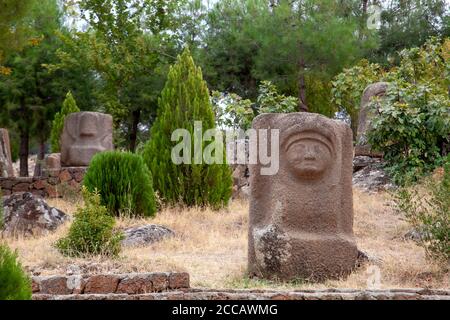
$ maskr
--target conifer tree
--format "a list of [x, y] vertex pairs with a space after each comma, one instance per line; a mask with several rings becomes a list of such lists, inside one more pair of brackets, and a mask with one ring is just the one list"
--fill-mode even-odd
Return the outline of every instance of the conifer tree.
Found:
[[[159, 99], [159, 106], [157, 118], [151, 130], [151, 137], [144, 149], [144, 158], [153, 175], [154, 181], [154, 187], [165, 203], [173, 204], [180, 202], [189, 206], [202, 206], [209, 205], [216, 209], [227, 203], [231, 195], [232, 180], [229, 166], [225, 162], [225, 148], [219, 148], [215, 151], [221, 153], [225, 164], [207, 164], [203, 161], [195, 161], [194, 144], [194, 121], [201, 121], [202, 127], [202, 136], [206, 130], [215, 128], [215, 120], [208, 89], [200, 68], [195, 65], [189, 49], [185, 49], [183, 53], [178, 57], [176, 64], [170, 68], [167, 81]], [[186, 129], [190, 133], [192, 152], [182, 155], [190, 159], [190, 164], [175, 164], [171, 157], [172, 148], [180, 142], [170, 140], [175, 129]], [[202, 141], [202, 150], [211, 143]]]
[[62, 106], [61, 111], [56, 114], [52, 124], [51, 137], [51, 142], [52, 152], [60, 152], [60, 137], [62, 133], [64, 127], [64, 123], [66, 116], [72, 113], [80, 112], [80, 110], [77, 106], [76, 102], [70, 90], [67, 94]]

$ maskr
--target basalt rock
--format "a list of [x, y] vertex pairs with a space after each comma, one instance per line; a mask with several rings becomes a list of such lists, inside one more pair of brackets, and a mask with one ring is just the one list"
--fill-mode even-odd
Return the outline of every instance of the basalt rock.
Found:
[[[353, 233], [352, 170], [353, 147], [351, 129], [344, 123], [332, 120], [320, 115], [307, 113], [293, 113], [289, 114], [262, 114], [253, 121], [253, 128], [258, 130], [258, 143], [267, 142], [267, 150], [272, 150], [272, 144], [279, 143], [279, 170], [274, 174], [268, 175], [260, 162], [250, 165], [250, 207], [248, 269], [251, 275], [272, 279], [290, 280], [299, 278], [318, 281], [346, 276], [352, 271], [356, 264], [358, 253]], [[271, 132], [279, 130], [279, 142], [269, 133], [263, 134], [262, 128]]]
[[3, 224], [4, 224], [2, 233], [8, 236], [25, 236], [46, 234], [47, 233], [55, 230], [70, 218], [65, 213], [53, 207], [51, 207], [41, 198], [32, 194], [33, 193], [18, 193], [5, 197], [3, 203], [4, 209]]

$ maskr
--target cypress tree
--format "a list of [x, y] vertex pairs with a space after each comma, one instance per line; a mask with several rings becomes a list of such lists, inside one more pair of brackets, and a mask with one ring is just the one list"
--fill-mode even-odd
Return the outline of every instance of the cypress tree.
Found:
[[[231, 195], [232, 181], [230, 168], [225, 162], [225, 148], [219, 148], [218, 152], [222, 152], [223, 164], [206, 164], [202, 159], [201, 163], [194, 161], [194, 121], [201, 121], [202, 127], [202, 135], [206, 130], [215, 128], [215, 118], [207, 85], [203, 78], [201, 69], [195, 65], [189, 49], [185, 49], [183, 53], [178, 57], [176, 64], [170, 68], [167, 81], [158, 101], [159, 107], [157, 117], [152, 127], [150, 140], [146, 143], [143, 153], [145, 161], [153, 175], [154, 187], [164, 202], [169, 204], [182, 203], [189, 206], [202, 206], [209, 205], [214, 208], [218, 208], [226, 204]], [[172, 148], [177, 145], [180, 141], [171, 141], [172, 134], [175, 129], [186, 129], [191, 135], [191, 164], [174, 164], [171, 157]], [[211, 142], [202, 142], [202, 151]]]
[[76, 102], [70, 90], [67, 94], [62, 106], [61, 111], [56, 114], [54, 119], [52, 123], [51, 138], [51, 142], [52, 152], [60, 152], [60, 137], [62, 133], [64, 127], [64, 123], [66, 116], [72, 113], [80, 112], [80, 110], [77, 106]]

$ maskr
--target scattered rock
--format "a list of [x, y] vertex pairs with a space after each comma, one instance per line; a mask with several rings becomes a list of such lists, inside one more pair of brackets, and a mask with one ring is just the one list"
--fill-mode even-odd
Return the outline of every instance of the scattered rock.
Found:
[[125, 239], [122, 241], [122, 245], [127, 246], [137, 246], [148, 245], [160, 241], [164, 238], [174, 236], [175, 234], [172, 230], [160, 225], [145, 225], [143, 226], [129, 228], [124, 230]]
[[366, 167], [373, 164], [377, 164], [381, 163], [381, 159], [367, 156], [355, 156], [353, 160], [353, 173], [357, 172]]
[[414, 228], [409, 231], [402, 237], [404, 238], [402, 239], [415, 241], [418, 242], [425, 238], [425, 233], [424, 231], [417, 228]]
[[55, 230], [69, 218], [65, 213], [53, 207], [50, 207], [43, 199], [28, 192], [26, 193], [19, 193], [4, 197], [4, 226], [3, 233], [9, 236], [14, 235], [36, 235]]
[[371, 192], [375, 192], [393, 189], [394, 185], [391, 181], [389, 177], [382, 167], [382, 163], [375, 163], [370, 165], [369, 165], [358, 171], [353, 174], [353, 185], [358, 188], [364, 191]]

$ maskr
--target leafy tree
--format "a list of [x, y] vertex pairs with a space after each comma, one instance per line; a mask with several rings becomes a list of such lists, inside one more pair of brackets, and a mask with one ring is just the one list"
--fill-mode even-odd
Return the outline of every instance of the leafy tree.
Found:
[[4, 64], [12, 70], [11, 74], [2, 76], [0, 83], [0, 102], [2, 106], [2, 122], [9, 122], [9, 126], [17, 130], [20, 136], [20, 146], [19, 150], [20, 162], [20, 176], [28, 176], [28, 159], [30, 136], [33, 132], [40, 145], [38, 159], [42, 161], [45, 151], [45, 143], [50, 130], [50, 122], [53, 117], [57, 104], [61, 102], [61, 82], [59, 77], [53, 75], [45, 68], [45, 64], [54, 61], [55, 57], [54, 52], [59, 44], [53, 32], [61, 26], [61, 17], [56, 0], [45, 0], [33, 6], [29, 15], [26, 19], [27, 27], [31, 30], [29, 43], [21, 52], [11, 55]]
[[445, 77], [450, 69], [450, 61], [445, 59], [443, 49], [447, 47], [441, 44], [437, 39], [432, 38], [421, 48], [404, 49], [400, 54], [402, 60], [400, 66], [387, 73], [385, 78], [390, 84], [385, 98], [380, 101], [375, 101], [371, 103], [379, 103], [378, 116], [374, 118], [371, 130], [368, 135], [368, 139], [373, 148], [383, 152], [389, 171], [397, 183], [402, 184], [416, 180], [422, 175], [431, 171], [442, 162], [442, 145], [450, 143], [450, 99], [448, 88], [450, 79]]
[[[181, 202], [190, 206], [197, 205], [201, 206], [208, 205], [218, 207], [226, 204], [231, 195], [231, 187], [232, 183], [230, 170], [227, 164], [208, 164], [203, 161], [203, 156], [190, 152], [184, 151], [183, 156], [189, 160], [191, 164], [186, 163], [177, 165], [173, 162], [171, 157], [172, 149], [178, 143], [171, 140], [174, 129], [186, 129], [192, 138], [189, 146], [194, 146], [194, 121], [201, 121], [203, 134], [206, 130], [215, 128], [215, 120], [207, 86], [203, 79], [201, 69], [196, 67], [188, 49], [183, 52], [177, 59], [177, 63], [170, 68], [167, 81], [159, 100], [158, 116], [151, 130], [151, 137], [144, 149], [144, 159], [153, 175], [155, 188], [166, 203], [176, 203]], [[215, 151], [215, 156], [219, 156], [225, 162], [226, 158], [222, 140], [215, 141], [219, 146]], [[204, 150], [206, 143], [202, 141], [200, 150]]]
[[35, 1], [33, 0], [24, 0], [20, 1], [14, 0], [0, 0], [0, 73], [7, 74], [11, 73], [11, 69], [2, 66], [3, 61], [7, 56], [9, 54], [21, 49], [26, 42], [26, 36], [27, 28], [24, 19], [26, 17]]
[[380, 65], [370, 63], [364, 59], [359, 62], [356, 66], [350, 68], [344, 69], [342, 73], [338, 74], [334, 79], [332, 83], [332, 100], [340, 110], [344, 110], [351, 117], [351, 127], [355, 138], [356, 136], [358, 123], [359, 111], [362, 95], [366, 87], [383, 77], [383, 71]]
[[242, 129], [246, 130], [250, 128], [253, 120], [257, 115], [264, 113], [285, 113], [296, 112], [298, 105], [297, 98], [280, 94], [275, 85], [268, 81], [262, 81], [259, 87], [259, 93], [255, 103], [248, 99], [243, 99], [239, 96], [235, 94], [230, 94], [224, 95], [216, 91], [212, 92], [212, 100], [218, 126], [223, 127], [223, 126], [238, 129]]
[[64, 123], [66, 116], [72, 113], [80, 112], [80, 110], [77, 106], [76, 102], [71, 92], [69, 91], [66, 96], [66, 98], [64, 101], [60, 112], [56, 113], [55, 117], [52, 123], [51, 136], [51, 142], [52, 152], [60, 152], [60, 138], [64, 127]]
[[163, 85], [166, 60], [173, 58], [170, 38], [165, 32], [171, 25], [171, 13], [177, 1], [147, 0], [81, 0], [78, 4], [81, 10], [81, 18], [87, 22], [89, 29], [85, 32], [78, 32], [73, 36], [64, 38], [65, 43], [70, 46], [70, 50], [59, 51], [62, 66], [77, 64], [79, 56], [99, 77], [101, 86], [97, 92], [97, 96], [101, 106], [100, 111], [105, 111], [113, 115], [117, 129], [121, 136], [125, 135], [125, 139], [119, 139], [116, 144], [120, 145], [124, 143], [129, 150], [134, 151], [137, 145], [139, 126], [144, 119], [153, 117], [156, 112], [156, 104], [157, 96]]
[[228, 0], [217, 3], [208, 16], [208, 27], [204, 41], [207, 49], [198, 54], [202, 65], [206, 71], [206, 78], [214, 88], [224, 91], [234, 92], [245, 98], [257, 98], [257, 83], [263, 80], [268, 80], [274, 83], [283, 94], [297, 96], [300, 110], [322, 113], [331, 116], [335, 107], [330, 103], [331, 79], [344, 67], [363, 57], [376, 43], [373, 33], [365, 29], [361, 29], [361, 16], [355, 13], [356, 1], [349, 1], [350, 5], [343, 6], [341, 1], [326, 0], [316, 1], [274, 1], [269, 3], [263, 0], [249, 1]]
[[380, 36], [380, 45], [371, 58], [379, 63], [386, 64], [387, 61], [396, 62], [400, 61], [399, 57], [397, 53], [404, 49], [422, 46], [429, 38], [433, 36], [443, 38], [450, 36], [450, 13], [448, 1], [444, 0], [405, 0], [401, 1], [395, 0], [390, 0], [381, 2], [382, 13], [381, 16], [381, 24], [379, 32]]
[[0, 76], [0, 123], [10, 128], [13, 133], [18, 132], [18, 138], [21, 176], [28, 176], [28, 156], [31, 143], [35, 142], [39, 145], [38, 156], [38, 164], [35, 169], [35, 175], [40, 175], [41, 163], [43, 161], [46, 150], [46, 143], [51, 131], [51, 123], [56, 113], [60, 107], [69, 88], [71, 89], [75, 96], [82, 96], [80, 108], [92, 104], [93, 100], [90, 96], [90, 91], [94, 84], [93, 75], [84, 72], [83, 64], [78, 64], [65, 69], [53, 70], [50, 66], [56, 63], [58, 59], [55, 51], [64, 45], [57, 36], [57, 32], [67, 33], [63, 27], [62, 15], [57, 0], [44, 0], [33, 6], [29, 14], [25, 19], [26, 25], [29, 31], [29, 42], [20, 53], [10, 54], [4, 65], [13, 71], [8, 75]]

